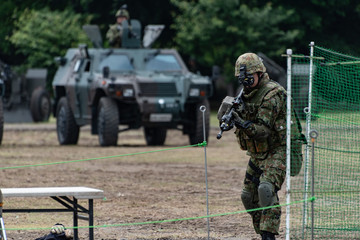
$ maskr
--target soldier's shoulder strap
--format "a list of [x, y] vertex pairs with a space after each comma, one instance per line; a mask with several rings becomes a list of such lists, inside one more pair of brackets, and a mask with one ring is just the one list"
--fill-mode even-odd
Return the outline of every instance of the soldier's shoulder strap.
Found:
[[292, 109], [293, 113], [295, 117], [298, 133], [296, 137], [294, 138], [298, 138], [297, 139], [302, 141], [303, 144], [306, 144], [307, 142], [305, 135], [302, 132], [302, 127], [300, 121], [300, 120], [295, 109]]
[[271, 80], [266, 84], [265, 84], [263, 88], [260, 89], [259, 95], [262, 96], [263, 96], [263, 100], [268, 100], [274, 96], [279, 93], [285, 94], [286, 96], [286, 92], [284, 88], [278, 83], [272, 80]]
[[[297, 137], [295, 138], [300, 140], [305, 144], [307, 143], [306, 138], [302, 133], [302, 127], [300, 121], [300, 120], [296, 111], [293, 107], [292, 109], [292, 113], [293, 111], [292, 117], [294, 117], [296, 122], [296, 128], [298, 131], [298, 133], [294, 135]], [[280, 93], [285, 95], [287, 98], [287, 92], [279, 83], [272, 80], [270, 80], [270, 82], [274, 87], [275, 85], [274, 89], [267, 94], [266, 97], [270, 97], [269, 98], [276, 94], [280, 92]]]

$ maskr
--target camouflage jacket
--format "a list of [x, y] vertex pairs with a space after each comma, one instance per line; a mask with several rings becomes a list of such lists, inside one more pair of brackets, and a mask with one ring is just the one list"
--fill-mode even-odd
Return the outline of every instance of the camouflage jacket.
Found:
[[[270, 80], [268, 75], [266, 72], [262, 77], [257, 87], [250, 92], [245, 92], [244, 90], [243, 98], [245, 105], [245, 109], [241, 112], [238, 113], [243, 119], [252, 122], [247, 129], [238, 128], [235, 133], [242, 150], [247, 150], [247, 154], [256, 158], [262, 159], [266, 158], [268, 152], [278, 147], [286, 147], [286, 110], [287, 112], [286, 100], [287, 96], [286, 91], [283, 87], [274, 81]], [[292, 124], [292, 133], [297, 134], [299, 131], [296, 124]], [[296, 123], [295, 117], [293, 115], [294, 123]]]
[[122, 43], [122, 38], [123, 28], [121, 24], [114, 24], [109, 26], [109, 29], [106, 34], [106, 38], [108, 39], [110, 46], [116, 48], [120, 48]]

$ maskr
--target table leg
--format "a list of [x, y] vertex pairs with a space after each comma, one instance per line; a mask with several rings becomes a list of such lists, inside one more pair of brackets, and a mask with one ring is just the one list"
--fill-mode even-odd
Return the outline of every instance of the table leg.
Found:
[[78, 211], [77, 200], [74, 196], [73, 201], [74, 199], [73, 204], [73, 211], [74, 209], [73, 216], [73, 222], [74, 230], [73, 228], [74, 232], [74, 240], [78, 240]]
[[94, 240], [94, 230], [93, 225], [94, 227], [93, 212], [93, 199], [89, 199], [89, 207], [88, 205], [89, 209], [89, 238], [90, 240]]

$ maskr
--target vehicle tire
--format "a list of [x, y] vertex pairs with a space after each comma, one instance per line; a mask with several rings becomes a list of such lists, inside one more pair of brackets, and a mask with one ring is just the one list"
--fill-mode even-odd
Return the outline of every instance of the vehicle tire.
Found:
[[79, 136], [79, 132], [80, 128], [76, 123], [75, 119], [67, 99], [66, 97], [63, 97], [59, 100], [56, 113], [57, 118], [56, 123], [58, 140], [61, 146], [62, 145], [66, 145], [77, 144]]
[[167, 130], [166, 128], [156, 127], [152, 128], [148, 127], [145, 127], [144, 130], [145, 138], [147, 145], [151, 146], [164, 145], [165, 140], [166, 138]]
[[0, 144], [1, 146], [3, 136], [4, 122], [4, 117], [3, 112], [4, 114], [3, 107], [3, 101], [1, 95], [0, 98]]
[[32, 118], [34, 122], [43, 122], [48, 121], [51, 111], [51, 104], [49, 95], [47, 91], [42, 87], [37, 87], [32, 93], [30, 103], [30, 109]]
[[118, 137], [119, 113], [118, 109], [117, 104], [114, 100], [108, 97], [101, 97], [98, 108], [98, 132], [99, 142], [101, 146], [117, 146]]
[[205, 129], [206, 141], [208, 141], [209, 132], [210, 124], [210, 105], [208, 100], [204, 99], [195, 106], [194, 112], [195, 117], [194, 119], [193, 128], [190, 133], [189, 136], [190, 144], [192, 145], [204, 142], [203, 123], [203, 112], [199, 110], [201, 106], [205, 106], [206, 107], [205, 116]]

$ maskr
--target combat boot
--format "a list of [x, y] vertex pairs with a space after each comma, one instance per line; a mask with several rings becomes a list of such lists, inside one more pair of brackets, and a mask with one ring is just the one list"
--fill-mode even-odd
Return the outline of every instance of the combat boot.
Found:
[[275, 240], [275, 234], [271, 233], [272, 232], [263, 231], [261, 235], [262, 236], [262, 240]]

